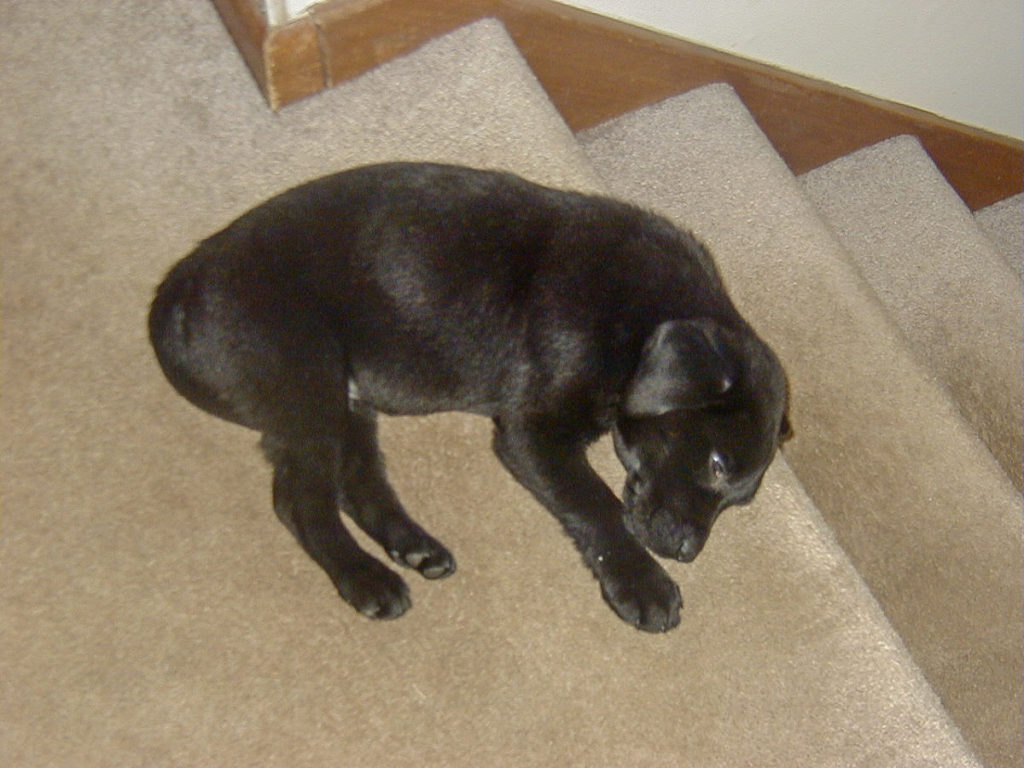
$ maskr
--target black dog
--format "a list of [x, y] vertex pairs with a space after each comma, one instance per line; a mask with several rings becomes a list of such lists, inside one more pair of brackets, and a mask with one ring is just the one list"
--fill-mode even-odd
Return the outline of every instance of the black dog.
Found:
[[[399, 576], [359, 548], [340, 522], [339, 506], [396, 561], [434, 579], [451, 574], [456, 566], [449, 551], [410, 519], [386, 480], [376, 438], [375, 413], [416, 414], [459, 409], [493, 418], [495, 451], [508, 470], [560, 521], [599, 581], [605, 598], [621, 618], [645, 631], [664, 631], [679, 623], [680, 590], [646, 550], [688, 563], [698, 555], [721, 509], [751, 500], [786, 430], [787, 385], [780, 363], [730, 303], [711, 258], [699, 242], [660, 218], [618, 201], [541, 187], [509, 174], [438, 165], [393, 163], [359, 168], [310, 182], [265, 202], [210, 238], [172, 269], [156, 293], [149, 320], [150, 337], [166, 377], [183, 396], [207, 412], [263, 433], [262, 445], [274, 468], [273, 497], [276, 513], [351, 605], [372, 618], [396, 618], [410, 606], [407, 587]], [[585, 460], [585, 446], [609, 430], [628, 476], [621, 503]]]

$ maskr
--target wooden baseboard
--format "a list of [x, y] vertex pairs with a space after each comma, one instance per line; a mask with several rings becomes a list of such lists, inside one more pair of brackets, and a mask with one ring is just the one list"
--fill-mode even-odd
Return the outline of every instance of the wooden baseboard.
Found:
[[213, 0], [270, 106], [275, 109], [351, 78], [474, 20], [494, 16], [502, 21], [570, 128], [580, 130], [658, 100], [713, 82], [729, 82], [795, 174], [805, 172], [849, 152], [898, 134], [914, 134], [973, 211], [1021, 191], [1024, 150], [1020, 141], [947, 120], [930, 113], [889, 102], [547, 0], [329, 0], [314, 6], [307, 15], [285, 26], [269, 27], [251, 0]]

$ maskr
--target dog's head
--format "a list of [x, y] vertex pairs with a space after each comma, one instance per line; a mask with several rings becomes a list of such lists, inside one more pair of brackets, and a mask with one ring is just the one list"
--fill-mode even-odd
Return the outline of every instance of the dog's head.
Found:
[[616, 452], [628, 473], [623, 496], [626, 526], [641, 543], [659, 555], [689, 562], [699, 554], [719, 513], [728, 506], [751, 501], [780, 442], [789, 436], [786, 377], [777, 358], [749, 329], [728, 328], [710, 319], [669, 321], [658, 326], [645, 343], [638, 368], [626, 392], [613, 434]]

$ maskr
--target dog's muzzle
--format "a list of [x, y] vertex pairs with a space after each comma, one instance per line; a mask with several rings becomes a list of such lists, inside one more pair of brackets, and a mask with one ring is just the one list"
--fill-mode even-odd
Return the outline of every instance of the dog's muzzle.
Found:
[[680, 561], [686, 563], [692, 562], [702, 550], [708, 537], [708, 532], [691, 523], [685, 523], [681, 525], [682, 541], [676, 553], [675, 558]]
[[701, 552], [709, 536], [710, 526], [700, 522], [681, 520], [671, 510], [660, 508], [650, 509], [635, 492], [635, 487], [628, 486], [624, 495], [625, 507], [624, 522], [628, 531], [642, 544], [660, 556], [674, 559], [686, 563], [692, 562]]

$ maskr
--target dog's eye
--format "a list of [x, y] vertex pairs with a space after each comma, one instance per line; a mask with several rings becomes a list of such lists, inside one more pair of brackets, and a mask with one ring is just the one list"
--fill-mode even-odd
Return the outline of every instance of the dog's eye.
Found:
[[726, 459], [717, 451], [712, 451], [709, 457], [709, 468], [711, 476], [714, 480], [721, 480], [727, 476], [728, 470]]

